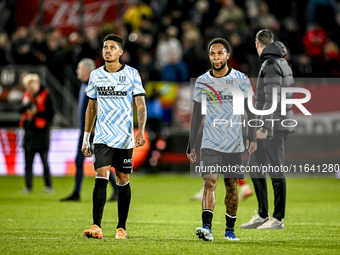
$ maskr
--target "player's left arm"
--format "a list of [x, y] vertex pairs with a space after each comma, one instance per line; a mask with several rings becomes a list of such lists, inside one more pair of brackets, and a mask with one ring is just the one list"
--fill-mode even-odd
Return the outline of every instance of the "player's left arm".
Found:
[[[257, 148], [257, 147], [256, 128], [248, 125], [248, 136], [246, 142], [246, 149], [248, 150], [249, 154], [251, 154], [255, 152]], [[245, 109], [247, 113], [248, 119], [249, 120], [255, 119], [255, 115], [251, 112], [248, 106], [247, 99], [248, 98], [245, 98], [244, 105], [245, 105]]]
[[90, 135], [94, 125], [97, 115], [98, 105], [97, 100], [93, 99], [90, 99], [89, 101], [85, 115], [85, 119], [84, 136], [82, 145], [82, 149], [81, 149], [85, 157], [89, 157], [93, 155], [92, 154], [90, 150]]
[[144, 145], [145, 143], [145, 139], [144, 135], [146, 122], [147, 116], [146, 105], [145, 100], [145, 96], [143, 95], [137, 95], [139, 96], [135, 96], [135, 102], [137, 107], [138, 127], [138, 132], [136, 138], [136, 148]]
[[193, 111], [190, 124], [190, 132], [188, 144], [186, 152], [188, 160], [189, 159], [192, 163], [196, 162], [196, 155], [195, 146], [197, 138], [198, 133], [201, 125], [202, 124], [203, 116], [201, 113], [201, 103], [196, 101], [194, 101]]
[[[247, 114], [248, 120], [250, 120], [255, 119], [255, 115], [250, 110], [248, 104], [248, 97], [252, 97], [250, 101], [253, 105], [254, 103], [254, 97], [245, 92], [250, 88], [252, 92], [252, 89], [250, 81], [247, 75], [245, 75], [245, 79], [243, 81], [242, 88], [244, 95], [244, 100], [245, 110]], [[251, 154], [255, 152], [257, 148], [257, 144], [256, 129], [253, 127], [248, 125], [248, 136], [246, 142], [246, 149], [248, 150], [249, 154]]]

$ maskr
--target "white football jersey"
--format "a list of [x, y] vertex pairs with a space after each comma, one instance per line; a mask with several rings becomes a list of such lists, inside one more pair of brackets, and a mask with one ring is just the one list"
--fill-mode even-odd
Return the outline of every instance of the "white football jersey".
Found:
[[244, 149], [242, 130], [243, 125], [242, 120], [242, 115], [233, 115], [233, 100], [236, 98], [226, 86], [226, 85], [238, 88], [240, 92], [238, 96], [240, 101], [245, 99], [248, 95], [247, 89], [252, 88], [249, 79], [245, 74], [234, 69], [230, 68], [228, 74], [222, 77], [213, 77], [210, 70], [196, 79], [193, 100], [202, 103], [202, 97], [205, 97], [206, 101], [206, 113], [204, 121], [203, 135], [201, 147], [211, 149], [222, 152], [230, 153], [243, 152], [245, 148]]
[[142, 85], [140, 76], [137, 70], [125, 64], [115, 73], [111, 73], [105, 70], [105, 65], [91, 72], [88, 87], [87, 96], [92, 99], [96, 99], [98, 104], [97, 116], [94, 141], [95, 144], [105, 144], [110, 147], [124, 149], [128, 149], [133, 148], [135, 143], [133, 129], [134, 131], [133, 120], [133, 97], [139, 95], [145, 95], [145, 91]]

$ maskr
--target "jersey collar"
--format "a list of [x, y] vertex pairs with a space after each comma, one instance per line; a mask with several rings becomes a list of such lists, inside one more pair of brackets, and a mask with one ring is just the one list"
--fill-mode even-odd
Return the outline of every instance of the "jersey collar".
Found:
[[[118, 72], [124, 69], [125, 68], [125, 64], [124, 63], [120, 63], [122, 64], [121, 67], [115, 72]], [[106, 65], [104, 63], [103, 69], [107, 72], [110, 72], [106, 69]]]
[[233, 68], [229, 67], [228, 70], [228, 72], [224, 75], [220, 77], [218, 77], [214, 76], [212, 68], [209, 72], [209, 73], [212, 77], [219, 78], [224, 77], [229, 75]]

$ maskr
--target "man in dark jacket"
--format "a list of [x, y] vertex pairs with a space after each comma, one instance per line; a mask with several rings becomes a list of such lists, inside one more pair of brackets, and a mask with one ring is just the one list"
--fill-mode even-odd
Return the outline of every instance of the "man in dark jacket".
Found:
[[[294, 83], [292, 71], [287, 62], [284, 58], [287, 53], [286, 47], [279, 41], [274, 41], [274, 34], [270, 31], [265, 29], [258, 32], [256, 36], [256, 48], [262, 64], [257, 81], [256, 106], [256, 110], [267, 110], [271, 108], [273, 103], [273, 93], [277, 94], [277, 105], [276, 109], [272, 114], [258, 116], [259, 122], [263, 124], [261, 128], [257, 130], [258, 148], [256, 152], [250, 155], [248, 166], [258, 166], [259, 172], [250, 173], [254, 186], [258, 202], [258, 213], [249, 222], [242, 225], [241, 227], [247, 229], [251, 228], [264, 229], [284, 229], [283, 219], [285, 215], [286, 193], [286, 183], [285, 176], [283, 171], [271, 172], [268, 171], [271, 178], [274, 192], [274, 203], [275, 207], [273, 217], [269, 217], [268, 210], [267, 188], [265, 176], [261, 168], [265, 163], [268, 163], [268, 170], [270, 167], [278, 169], [284, 165], [284, 144], [288, 134], [293, 132], [292, 121], [293, 116], [292, 105], [286, 105], [286, 115], [281, 115], [281, 87], [293, 87]], [[292, 98], [292, 92], [286, 98]], [[273, 92], [276, 88], [277, 92]]]
[[48, 162], [48, 153], [50, 142], [50, 130], [54, 112], [53, 104], [49, 90], [41, 86], [39, 74], [27, 74], [23, 79], [23, 83], [26, 89], [23, 98], [21, 111], [23, 114], [19, 125], [24, 128], [25, 132], [23, 145], [25, 152], [25, 178], [26, 186], [22, 191], [29, 194], [32, 190], [33, 174], [33, 162], [35, 154], [39, 152], [43, 166], [44, 171], [43, 173], [45, 185], [45, 193], [53, 193], [52, 183], [49, 165]]

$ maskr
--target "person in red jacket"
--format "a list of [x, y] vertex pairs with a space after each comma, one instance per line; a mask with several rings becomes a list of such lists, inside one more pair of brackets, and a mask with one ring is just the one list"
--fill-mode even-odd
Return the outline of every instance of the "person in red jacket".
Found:
[[326, 45], [328, 40], [326, 31], [318, 24], [316, 23], [312, 23], [311, 25], [310, 23], [306, 32], [303, 37], [303, 44], [307, 53], [312, 57], [322, 57], [323, 53], [323, 49]]
[[22, 80], [26, 90], [23, 95], [21, 113], [22, 111], [22, 117], [19, 125], [24, 128], [25, 132], [23, 146], [25, 153], [25, 179], [26, 187], [22, 190], [24, 193], [28, 193], [32, 192], [33, 172], [33, 162], [35, 154], [39, 153], [43, 165], [44, 171], [43, 173], [45, 185], [45, 193], [53, 193], [52, 182], [48, 160], [48, 153], [50, 141], [50, 129], [54, 113], [54, 108], [49, 90], [41, 86], [40, 76], [36, 74], [27, 74]]
[[328, 37], [326, 32], [320, 25], [316, 23], [313, 23], [308, 25], [307, 31], [305, 33], [303, 37], [303, 44], [305, 51], [311, 58], [312, 62], [311, 64], [313, 69], [313, 73], [314, 77], [324, 77], [325, 74], [322, 71], [322, 64], [324, 61], [324, 49], [327, 44], [328, 40]]

